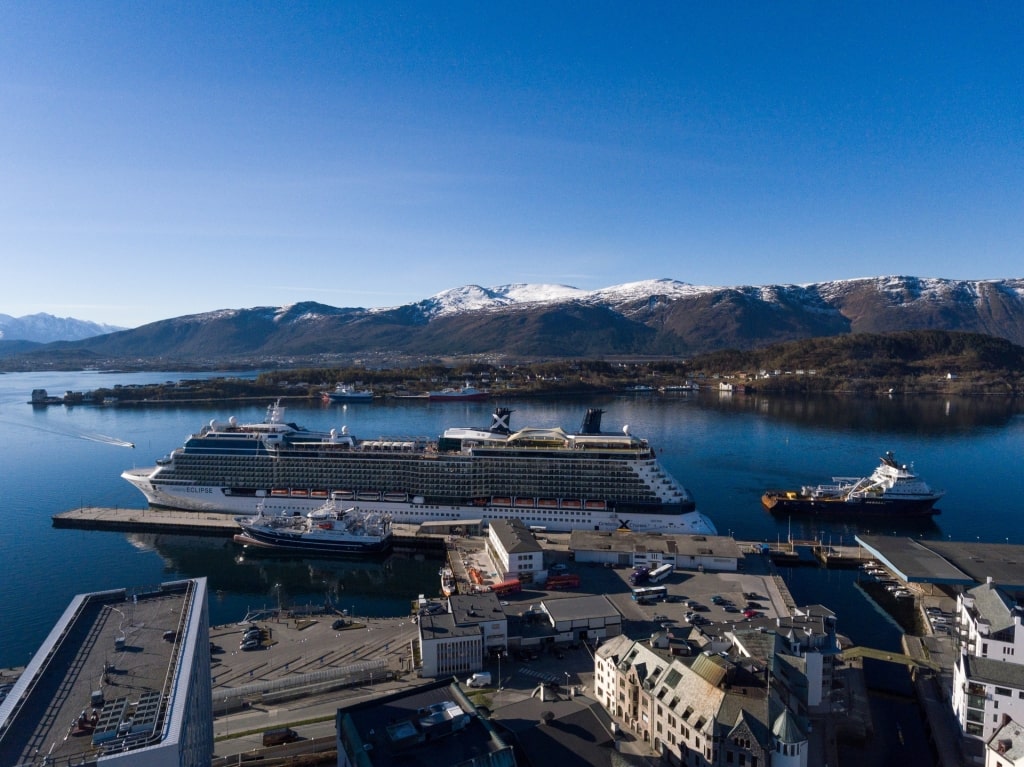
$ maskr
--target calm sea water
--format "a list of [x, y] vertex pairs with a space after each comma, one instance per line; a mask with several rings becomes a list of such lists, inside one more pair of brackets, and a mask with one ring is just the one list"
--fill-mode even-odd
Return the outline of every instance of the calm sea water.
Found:
[[[196, 376], [166, 372], [146, 374], [53, 373], [0, 375], [0, 423], [6, 438], [0, 456], [0, 497], [3, 501], [0, 553], [4, 565], [0, 593], [0, 667], [24, 665], [74, 595], [84, 591], [159, 583], [172, 578], [204, 575], [210, 579], [213, 623], [238, 620], [249, 610], [282, 602], [322, 604], [326, 598], [355, 613], [406, 614], [410, 598], [419, 592], [436, 593], [437, 562], [393, 557], [378, 563], [337, 562], [321, 559], [240, 558], [240, 550], [229, 541], [177, 536], [138, 535], [52, 529], [51, 515], [82, 505], [144, 508], [144, 498], [118, 475], [127, 467], [151, 465], [211, 418], [262, 419], [267, 403], [140, 408], [94, 406], [33, 408], [27, 404], [32, 388], [46, 388], [51, 394]], [[823, 537], [850, 543], [857, 526], [777, 520], [763, 511], [758, 500], [763, 489], [824, 481], [835, 475], [865, 475], [885, 450], [893, 450], [900, 461], [913, 462], [926, 481], [948, 490], [935, 523], [907, 527], [865, 524], [864, 531], [1024, 544], [1020, 520], [1024, 495], [1024, 421], [1019, 404], [1010, 399], [796, 399], [703, 395], [609, 396], [597, 398], [511, 400], [513, 425], [579, 425], [586, 406], [605, 408], [604, 430], [628, 429], [657, 445], [666, 468], [685, 483], [721, 531], [748, 540]], [[346, 426], [358, 436], [437, 435], [448, 425], [488, 425], [493, 403], [438, 403], [400, 400], [384, 403], [339, 405], [289, 404], [288, 419], [316, 429]], [[894, 647], [900, 637], [848, 583], [849, 575], [795, 572], [792, 586], [800, 601], [818, 601], [838, 608], [841, 629], [859, 643]], [[134, 443], [134, 449], [117, 445], [117, 440]]]

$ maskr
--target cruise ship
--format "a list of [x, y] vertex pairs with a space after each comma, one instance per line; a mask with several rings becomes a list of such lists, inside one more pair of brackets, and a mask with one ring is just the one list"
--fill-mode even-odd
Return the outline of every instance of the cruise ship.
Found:
[[588, 409], [578, 434], [557, 427], [510, 429], [511, 409], [496, 407], [489, 427], [449, 427], [436, 441], [423, 438], [357, 439], [345, 429], [319, 433], [286, 421], [284, 407], [272, 403], [263, 422], [248, 424], [212, 421], [153, 467], [127, 470], [121, 476], [140, 489], [152, 506], [194, 511], [253, 515], [259, 506], [265, 514], [303, 514], [322, 505], [328, 497], [355, 503], [362, 509], [388, 514], [394, 523], [420, 523], [430, 521], [520, 519], [527, 525], [552, 531], [629, 529], [639, 532], [717, 534], [713, 523], [698, 510], [688, 490], [662, 467], [648, 442], [629, 433], [628, 426], [618, 433], [601, 432], [602, 409]]

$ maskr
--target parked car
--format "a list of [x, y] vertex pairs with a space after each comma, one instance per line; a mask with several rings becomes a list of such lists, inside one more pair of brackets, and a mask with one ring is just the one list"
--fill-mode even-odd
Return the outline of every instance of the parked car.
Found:
[[299, 738], [299, 734], [290, 728], [284, 727], [266, 731], [263, 733], [262, 740], [263, 746], [267, 747], [291, 743]]

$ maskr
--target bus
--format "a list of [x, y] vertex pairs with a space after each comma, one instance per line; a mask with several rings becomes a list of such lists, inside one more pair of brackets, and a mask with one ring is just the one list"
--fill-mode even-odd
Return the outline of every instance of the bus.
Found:
[[514, 593], [518, 593], [522, 591], [522, 582], [517, 578], [512, 578], [490, 586], [490, 591], [499, 596], [506, 596]]
[[661, 600], [667, 598], [668, 590], [666, 586], [647, 586], [632, 589], [632, 599], [636, 601], [647, 600]]
[[649, 583], [658, 583], [668, 577], [673, 572], [674, 568], [673, 564], [669, 563], [666, 563], [652, 570], [649, 575]]

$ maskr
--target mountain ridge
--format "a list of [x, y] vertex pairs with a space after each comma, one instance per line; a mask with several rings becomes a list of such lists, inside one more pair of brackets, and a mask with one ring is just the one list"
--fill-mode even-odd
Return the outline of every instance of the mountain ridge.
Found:
[[87, 339], [48, 344], [25, 355], [98, 358], [153, 357], [164, 359], [386, 354], [447, 356], [493, 354], [516, 356], [589, 357], [621, 354], [686, 356], [731, 348], [748, 349], [812, 337], [933, 329], [982, 333], [1024, 345], [1024, 279], [955, 280], [892, 275], [816, 283], [720, 287], [698, 286], [666, 278], [639, 281], [588, 291], [565, 285], [517, 283], [488, 287], [470, 284], [444, 291], [420, 301], [390, 308], [334, 307], [310, 301], [281, 306], [224, 309], [168, 319]]

